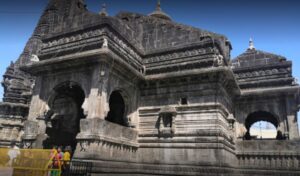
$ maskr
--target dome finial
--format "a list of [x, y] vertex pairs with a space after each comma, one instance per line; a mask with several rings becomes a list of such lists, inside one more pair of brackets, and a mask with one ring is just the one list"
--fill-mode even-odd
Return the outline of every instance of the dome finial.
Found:
[[106, 5], [104, 2], [102, 5], [102, 8], [100, 12], [99, 13], [100, 16], [108, 16], [108, 14], [106, 10]]
[[171, 17], [167, 14], [162, 11], [161, 6], [160, 0], [158, 0], [157, 3], [155, 11], [149, 14], [149, 16], [150, 16], [166, 20], [171, 21]]
[[254, 45], [253, 40], [251, 37], [249, 40], [249, 45], [248, 49], [250, 50], [254, 50], [255, 49]]
[[161, 11], [161, 5], [160, 0], [158, 0], [157, 3], [156, 9], [157, 11]]

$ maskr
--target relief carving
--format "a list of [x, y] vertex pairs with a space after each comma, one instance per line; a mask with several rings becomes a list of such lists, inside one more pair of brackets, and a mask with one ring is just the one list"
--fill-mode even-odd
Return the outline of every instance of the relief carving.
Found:
[[163, 138], [171, 137], [174, 135], [175, 131], [175, 122], [174, 124], [176, 114], [177, 112], [175, 108], [174, 107], [166, 106], [164, 107], [162, 107], [159, 113], [159, 115], [157, 123], [158, 133], [159, 137], [165, 137]]

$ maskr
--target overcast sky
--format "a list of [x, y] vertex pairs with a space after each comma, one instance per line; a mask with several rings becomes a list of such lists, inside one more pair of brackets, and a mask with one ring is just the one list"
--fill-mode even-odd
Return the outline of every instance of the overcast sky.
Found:
[[[293, 73], [295, 77], [300, 78], [300, 72], [300, 1], [293, 0], [207, 0], [161, 0], [161, 6], [163, 10], [171, 16], [174, 21], [226, 35], [232, 43], [233, 48], [232, 53], [232, 58], [245, 51], [248, 46], [248, 40], [252, 36], [256, 48], [262, 50], [282, 55], [293, 61]], [[3, 75], [7, 66], [9, 65], [10, 61], [15, 61], [23, 50], [26, 42], [32, 33], [37, 22], [41, 14], [47, 3], [47, 0], [6, 0], [0, 2], [0, 74]], [[114, 15], [120, 11], [128, 11], [148, 14], [155, 10], [156, 0], [86, 0], [89, 11], [99, 12], [102, 3], [106, 3], [109, 15]], [[0, 88], [0, 98], [2, 98], [3, 90], [4, 89]]]

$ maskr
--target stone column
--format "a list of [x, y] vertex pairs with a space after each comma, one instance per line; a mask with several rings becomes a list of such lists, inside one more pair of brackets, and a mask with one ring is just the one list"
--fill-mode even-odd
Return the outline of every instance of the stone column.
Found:
[[287, 119], [289, 128], [289, 138], [292, 139], [298, 139], [299, 137], [299, 133], [297, 119], [297, 113], [293, 114], [291, 114], [287, 115]]
[[24, 124], [24, 135], [22, 136], [23, 142], [26, 148], [33, 148], [31, 147], [38, 148], [43, 148], [43, 141], [47, 138], [46, 129], [46, 125], [45, 121], [42, 117], [44, 116], [44, 112], [46, 112], [49, 108], [46, 102], [41, 99], [39, 94], [37, 92], [32, 98], [30, 106], [29, 114], [28, 119]]
[[287, 117], [287, 121], [289, 133], [289, 139], [295, 139], [299, 138], [299, 133], [297, 119], [297, 102], [295, 98], [296, 97], [287, 97], [286, 100], [286, 105]]
[[91, 88], [89, 97], [85, 99], [84, 103], [82, 106], [87, 116], [87, 119], [98, 118], [104, 119], [106, 116], [109, 109], [108, 103], [107, 101], [108, 97], [106, 96], [109, 96], [107, 90], [107, 83], [109, 76], [109, 69], [107, 64], [105, 63], [100, 63], [98, 69], [95, 69], [93, 74], [92, 83], [93, 81]]

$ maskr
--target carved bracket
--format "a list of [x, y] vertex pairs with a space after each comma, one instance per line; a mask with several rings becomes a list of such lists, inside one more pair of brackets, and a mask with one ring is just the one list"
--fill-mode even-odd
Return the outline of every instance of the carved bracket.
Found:
[[23, 148], [27, 149], [31, 149], [33, 145], [34, 141], [35, 140], [24, 140], [22, 141], [23, 147]]

